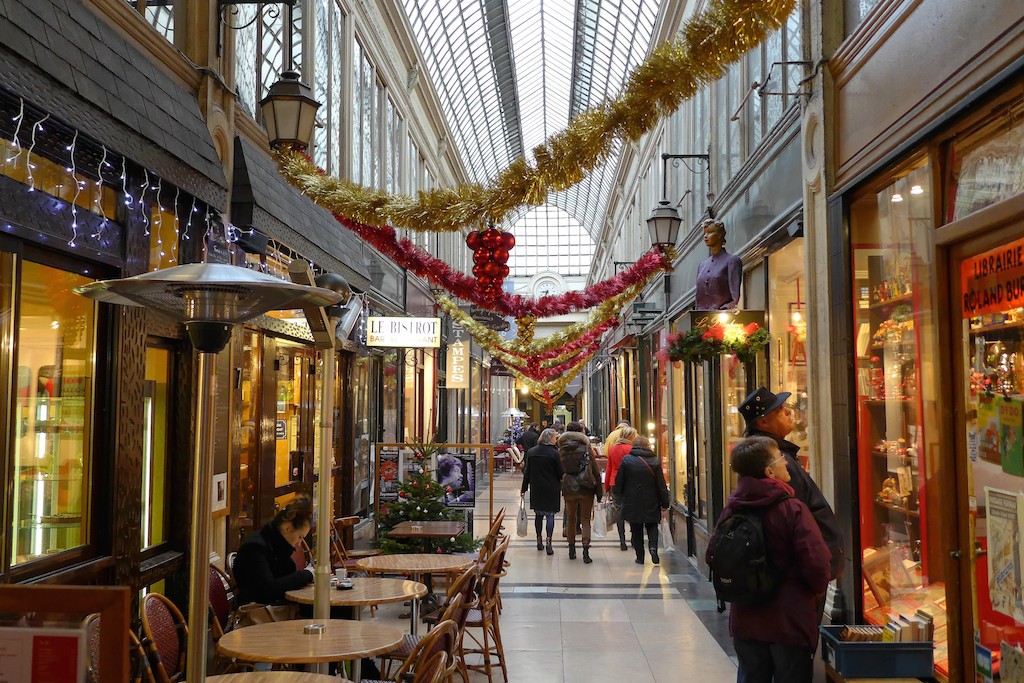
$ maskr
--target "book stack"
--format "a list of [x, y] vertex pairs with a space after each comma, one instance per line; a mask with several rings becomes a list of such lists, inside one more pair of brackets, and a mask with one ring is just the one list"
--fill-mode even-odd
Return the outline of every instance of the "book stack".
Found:
[[933, 618], [926, 610], [919, 610], [911, 616], [900, 615], [883, 626], [845, 626], [840, 634], [840, 639], [849, 642], [927, 642], [933, 640], [935, 627]]

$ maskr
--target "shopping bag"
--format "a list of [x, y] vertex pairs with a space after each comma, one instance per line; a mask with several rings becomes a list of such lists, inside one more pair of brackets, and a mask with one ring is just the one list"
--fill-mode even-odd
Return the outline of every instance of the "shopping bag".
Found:
[[528, 514], [525, 505], [525, 500], [521, 497], [519, 511], [517, 515], [517, 525], [516, 529], [518, 537], [523, 537], [527, 536], [528, 530]]
[[659, 524], [659, 541], [662, 551], [674, 550], [674, 542], [672, 535], [669, 520], [666, 518], [662, 518]]
[[603, 539], [606, 533], [605, 514], [605, 503], [597, 503], [595, 510], [594, 518], [591, 523], [591, 534], [592, 538]]
[[617, 524], [621, 511], [621, 504], [617, 504], [614, 499], [605, 506], [605, 519], [606, 529], [611, 529]]

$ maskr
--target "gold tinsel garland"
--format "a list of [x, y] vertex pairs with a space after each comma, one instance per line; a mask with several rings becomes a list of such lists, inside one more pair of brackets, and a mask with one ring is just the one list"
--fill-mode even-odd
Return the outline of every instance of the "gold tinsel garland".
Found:
[[608, 160], [616, 140], [635, 141], [652, 129], [660, 118], [671, 113], [703, 85], [722, 78], [728, 66], [764, 40], [770, 32], [778, 29], [792, 10], [797, 0], [713, 0], [705, 11], [685, 24], [679, 40], [661, 45], [632, 73], [620, 98], [584, 112], [573, 119], [567, 128], [533, 150], [535, 166], [522, 157], [515, 159], [490, 185], [470, 184], [419, 192], [417, 197], [395, 196], [325, 175], [302, 153], [283, 149], [274, 153], [280, 170], [289, 182], [329, 211], [371, 226], [393, 225], [416, 231], [454, 232], [468, 226], [499, 223], [518, 206], [544, 204], [549, 193], [573, 186], [599, 165]]
[[474, 320], [470, 315], [459, 308], [449, 297], [442, 295], [436, 297], [437, 304], [458, 324], [466, 330], [481, 347], [493, 354], [494, 350], [523, 355], [534, 355], [569, 344], [619, 313], [623, 306], [641, 293], [646, 283], [642, 282], [631, 286], [619, 294], [603, 302], [593, 310], [586, 320], [568, 326], [553, 335], [535, 341], [525, 342], [520, 339], [506, 340], [492, 330]]
[[557, 399], [565, 390], [568, 385], [582, 370], [593, 355], [593, 352], [582, 358], [577, 366], [572, 370], [558, 379], [550, 382], [538, 382], [517, 372], [513, 371], [513, 374], [529, 389], [532, 396], [538, 400], [544, 402], [549, 400], [543, 397], [543, 392], [548, 391], [551, 400]]

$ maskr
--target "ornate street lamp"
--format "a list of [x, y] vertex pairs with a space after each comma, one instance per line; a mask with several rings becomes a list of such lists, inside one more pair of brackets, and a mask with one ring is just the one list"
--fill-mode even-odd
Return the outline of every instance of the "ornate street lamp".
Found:
[[307, 305], [328, 306], [341, 301], [342, 295], [326, 289], [295, 284], [241, 267], [219, 264], [188, 264], [116, 280], [98, 281], [74, 289], [76, 293], [98, 301], [143, 307], [184, 323], [190, 339], [199, 354], [194, 460], [188, 627], [191, 634], [188, 643], [186, 680], [195, 683], [205, 680], [209, 593], [209, 537], [214, 434], [213, 406], [214, 402], [213, 380], [214, 356], [226, 346], [234, 326], [271, 310]]
[[662, 199], [647, 220], [647, 224], [653, 245], [663, 249], [675, 246], [682, 220], [676, 208], [666, 199]]
[[270, 87], [267, 95], [260, 103], [264, 122], [271, 147], [283, 145], [306, 149], [312, 140], [316, 113], [321, 104], [313, 98], [311, 88], [299, 80], [299, 73], [290, 69], [283, 72], [280, 79]]

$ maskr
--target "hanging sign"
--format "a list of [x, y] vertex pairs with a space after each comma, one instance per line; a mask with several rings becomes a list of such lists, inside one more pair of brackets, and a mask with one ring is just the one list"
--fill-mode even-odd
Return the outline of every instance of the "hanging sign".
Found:
[[440, 347], [441, 327], [441, 318], [385, 317], [376, 317], [372, 316], [368, 318], [367, 335], [367, 346], [374, 347], [421, 348], [436, 348]]
[[468, 373], [468, 345], [464, 343], [460, 338], [448, 344], [447, 355], [447, 366], [446, 388], [451, 389], [467, 389], [469, 386]]
[[1023, 238], [973, 257], [965, 259], [961, 264], [962, 315], [965, 319], [989, 313], [999, 312], [1024, 306], [1024, 238]]

